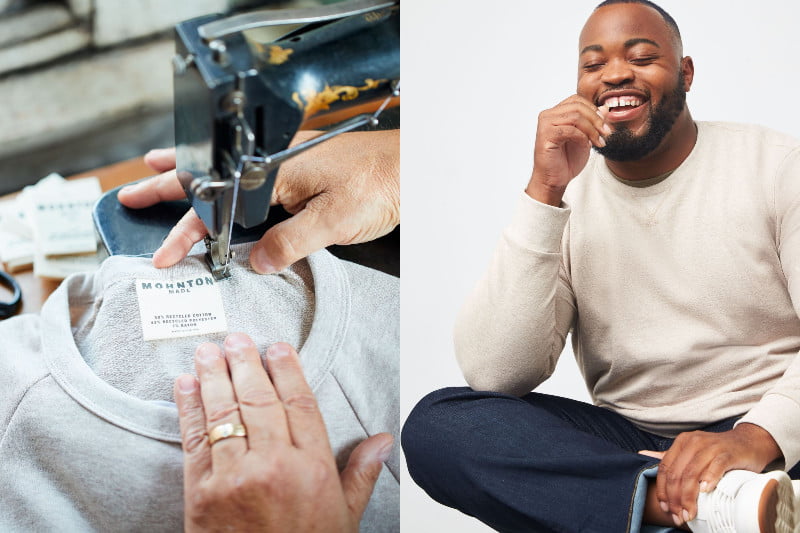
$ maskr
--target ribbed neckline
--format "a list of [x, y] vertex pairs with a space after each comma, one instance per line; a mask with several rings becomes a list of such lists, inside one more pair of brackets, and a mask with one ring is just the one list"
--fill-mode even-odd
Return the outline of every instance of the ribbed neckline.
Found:
[[[42, 331], [42, 351], [50, 373], [67, 394], [89, 411], [111, 423], [140, 435], [170, 442], [180, 442], [177, 409], [162, 402], [146, 401], [124, 393], [108, 384], [96, 375], [81, 356], [72, 333], [72, 325], [66, 319], [71, 316], [69, 304], [71, 294], [90, 285], [85, 282], [93, 275], [79, 275], [66, 279], [44, 304], [41, 311]], [[307, 259], [313, 276], [315, 305], [314, 316], [310, 332], [300, 352], [307, 380], [313, 389], [321, 382], [333, 363], [343, 340], [350, 314], [350, 290], [346, 272], [340, 263], [328, 252], [323, 250], [312, 255]], [[251, 244], [232, 247], [240, 261], [234, 268], [245, 268]], [[103, 265], [95, 275], [103, 279]], [[118, 279], [120, 274], [115, 272], [114, 277]]]
[[695, 161], [704, 149], [706, 124], [702, 122], [695, 121], [697, 128], [697, 139], [694, 147], [685, 160], [665, 177], [659, 176], [646, 180], [634, 185], [630, 184], [630, 180], [624, 180], [615, 176], [608, 167], [604, 158], [598, 155], [594, 160], [594, 169], [601, 179], [614, 190], [628, 195], [645, 197], [659, 194], [667, 190], [687, 176], [692, 174], [691, 170], [695, 165]]
[[674, 173], [675, 169], [669, 171], [656, 177], [642, 180], [627, 180], [620, 177], [609, 169], [610, 174], [619, 182], [631, 187], [638, 188], [643, 188], [655, 185], [666, 179]]

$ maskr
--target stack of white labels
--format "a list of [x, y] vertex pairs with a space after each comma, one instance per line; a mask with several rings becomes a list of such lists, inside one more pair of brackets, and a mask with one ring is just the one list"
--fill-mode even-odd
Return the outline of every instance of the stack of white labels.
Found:
[[0, 257], [9, 273], [33, 266], [34, 274], [39, 277], [60, 280], [73, 273], [95, 270], [100, 262], [97, 237], [92, 220], [92, 207], [101, 194], [100, 182], [95, 177], [72, 180], [64, 180], [59, 174], [51, 174], [34, 185], [25, 188], [4, 212], [0, 224]]

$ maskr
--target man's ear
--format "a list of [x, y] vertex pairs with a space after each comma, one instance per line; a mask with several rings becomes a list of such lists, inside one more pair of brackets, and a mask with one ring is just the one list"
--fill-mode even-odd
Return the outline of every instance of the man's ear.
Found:
[[692, 58], [690, 56], [686, 56], [681, 59], [681, 65], [682, 77], [684, 84], [684, 90], [689, 93], [693, 81], [694, 71], [694, 67]]

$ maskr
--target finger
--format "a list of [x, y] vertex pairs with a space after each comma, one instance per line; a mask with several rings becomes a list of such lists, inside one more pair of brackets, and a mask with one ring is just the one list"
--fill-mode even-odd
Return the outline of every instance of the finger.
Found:
[[185, 193], [178, 180], [175, 171], [170, 171], [122, 188], [118, 193], [118, 198], [120, 202], [127, 207], [135, 209], [148, 207], [164, 201], [172, 201], [182, 199], [186, 197]]
[[157, 172], [165, 172], [176, 168], [176, 152], [175, 148], [168, 148], [166, 149], [155, 149], [148, 152], [144, 157], [144, 163]]
[[[313, 147], [296, 157], [290, 158], [280, 166], [272, 192], [270, 206], [281, 204], [290, 213], [297, 213], [315, 192], [319, 190], [317, 182], [320, 177], [321, 171], [327, 166], [319, 162], [326, 160], [325, 152], [338, 154], [337, 149], [337, 144], [342, 142], [341, 135]], [[290, 147], [306, 142], [324, 133], [323, 131], [311, 130], [298, 130], [290, 143]]]
[[[222, 424], [240, 424], [241, 420], [238, 406], [230, 379], [227, 364], [218, 346], [212, 343], [202, 343], [195, 352], [195, 364], [200, 384], [200, 390], [206, 418], [206, 428], [209, 433], [216, 427]], [[212, 469], [229, 467], [234, 460], [241, 457], [247, 450], [247, 439], [240, 437], [231, 437], [217, 441], [211, 445]]]
[[247, 428], [249, 449], [270, 451], [277, 440], [289, 444], [290, 438], [284, 408], [263, 366], [256, 346], [248, 336], [242, 333], [234, 333], [227, 336], [224, 347], [242, 420]]
[[688, 511], [685, 506], [687, 502], [683, 495], [689, 483], [693, 482], [697, 484], [696, 478], [697, 472], [693, 464], [696, 460], [697, 450], [692, 446], [687, 434], [682, 434], [673, 445], [679, 444], [679, 448], [674, 451], [670, 448], [669, 468], [666, 474], [665, 490], [669, 511], [678, 525], [685, 522], [685, 515], [684, 511]]
[[195, 243], [203, 239], [207, 233], [206, 227], [196, 214], [193, 208], [188, 211], [170, 231], [160, 247], [153, 255], [153, 265], [158, 268], [164, 268], [172, 266], [187, 256]]
[[281, 271], [297, 261], [316, 251], [336, 242], [340, 235], [338, 230], [332, 225], [326, 223], [321, 215], [321, 209], [312, 201], [307, 204], [305, 208], [290, 218], [270, 228], [252, 249], [250, 257], [250, 265], [257, 273], [266, 274]]
[[[583, 133], [584, 138], [587, 138], [594, 146], [601, 147], [607, 146], [603, 135], [611, 134], [610, 130], [604, 131], [593, 122], [600, 117], [591, 118], [582, 116], [573, 118], [566, 117], [553, 123], [554, 126], [571, 126]], [[601, 128], [608, 127], [605, 125], [601, 125]]]
[[641, 455], [652, 457], [657, 459], [661, 459], [665, 456], [664, 452], [660, 452], [651, 450], [641, 450], [637, 452]]
[[391, 452], [393, 444], [393, 439], [389, 433], [383, 433], [373, 436], [360, 443], [353, 451], [344, 470], [341, 474], [341, 481], [345, 499], [352, 516], [359, 521], [367, 505], [384, 463], [388, 458]]
[[734, 468], [731, 463], [728, 456], [724, 455], [716, 455], [708, 464], [704, 472], [700, 475], [699, 492], [710, 492], [715, 489], [720, 480], [726, 472]]
[[610, 109], [605, 105], [598, 107], [587, 99], [577, 95], [573, 95], [561, 104], [571, 108], [575, 106], [583, 112], [592, 122], [597, 131], [604, 136], [610, 135], [613, 131], [610, 126], [605, 122]]
[[207, 478], [211, 473], [211, 456], [207, 438], [205, 416], [199, 386], [196, 379], [190, 375], [181, 375], [176, 380], [174, 386], [174, 395], [178, 409], [183, 451], [184, 451], [184, 481], [185, 487], [193, 487], [198, 485], [201, 480]]
[[664, 455], [660, 463], [656, 479], [656, 496], [659, 502], [660, 508], [666, 513], [671, 513], [675, 519], [680, 513], [679, 505], [672, 507], [668, 491], [668, 480], [680, 475], [680, 471], [675, 469], [673, 463], [680, 454], [681, 444], [677, 439], [670, 448]]
[[713, 452], [710, 453], [705, 450], [701, 450], [693, 456], [693, 458], [684, 468], [683, 474], [681, 479], [680, 494], [681, 517], [684, 522], [687, 522], [695, 517], [697, 512], [697, 498], [699, 493], [700, 477], [701, 473], [705, 471], [709, 462], [713, 457]]
[[551, 130], [544, 134], [544, 149], [547, 150], [555, 147], [559, 149], [568, 144], [573, 143], [578, 146], [584, 145], [590, 147], [596, 143], [600, 143], [600, 141], [590, 139], [585, 132], [572, 125], [564, 125], [554, 126], [550, 125]]
[[573, 126], [582, 132], [595, 146], [602, 147], [606, 144], [604, 137], [613, 133], [610, 128], [596, 112], [596, 108], [592, 109], [584, 106], [572, 106], [570, 109], [562, 111], [549, 119], [553, 127], [566, 126]]
[[292, 347], [285, 343], [276, 343], [269, 347], [266, 358], [269, 372], [276, 390], [283, 403], [287, 418], [289, 431], [294, 445], [302, 449], [316, 448], [319, 452], [330, 453], [330, 447], [325, 426], [314, 395], [304, 377], [298, 355]]
[[724, 473], [733, 468], [729, 455], [725, 453], [720, 454], [714, 448], [707, 448], [704, 453], [700, 454], [695, 462], [696, 471], [684, 476], [683, 500], [682, 505], [686, 511], [684, 518], [687, 522], [695, 517], [697, 513], [697, 499], [700, 492], [709, 492], [714, 489]]

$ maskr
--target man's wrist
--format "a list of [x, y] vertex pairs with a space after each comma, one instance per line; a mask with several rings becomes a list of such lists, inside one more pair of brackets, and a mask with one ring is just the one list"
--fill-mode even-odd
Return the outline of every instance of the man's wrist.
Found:
[[782, 458], [782, 453], [777, 443], [770, 433], [763, 428], [755, 424], [744, 422], [736, 426], [733, 430], [745, 439], [760, 463], [766, 466], [777, 460]]
[[532, 177], [528, 185], [525, 190], [526, 194], [536, 201], [556, 207], [560, 207], [562, 202], [563, 196], [565, 191], [565, 187], [556, 187], [548, 185], [533, 177]]

